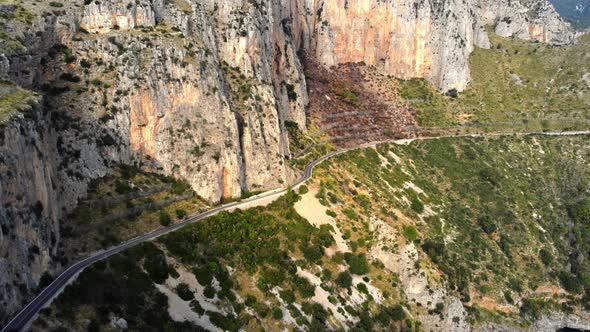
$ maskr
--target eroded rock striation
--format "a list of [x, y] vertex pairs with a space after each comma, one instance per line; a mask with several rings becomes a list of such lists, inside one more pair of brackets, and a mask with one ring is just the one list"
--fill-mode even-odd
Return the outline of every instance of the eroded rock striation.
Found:
[[560, 44], [572, 42], [572, 32], [546, 1], [506, 2], [435, 1], [317, 0], [259, 1], [135, 0], [72, 1], [56, 2], [26, 0], [0, 3], [0, 14], [4, 23], [0, 41], [0, 77], [9, 84], [44, 93], [25, 111], [3, 109], [0, 127], [0, 290], [0, 322], [12, 315], [34, 292], [45, 270], [59, 271], [67, 262], [58, 262], [59, 222], [86, 194], [90, 180], [105, 176], [117, 164], [135, 165], [187, 180], [198, 195], [212, 202], [254, 191], [286, 185], [294, 175], [285, 162], [290, 155], [284, 121], [291, 121], [305, 129], [308, 97], [303, 70], [297, 52], [303, 49], [324, 67], [350, 62], [364, 62], [386, 73], [404, 78], [425, 76], [442, 91], [464, 88], [469, 81], [468, 57], [474, 46], [488, 47], [484, 25], [493, 25], [499, 34]]
[[210, 4], [187, 2], [140, 1], [129, 3], [102, 1], [85, 5], [70, 3], [58, 8], [42, 4], [1, 5], [3, 12], [14, 13], [6, 27], [12, 38], [3, 43], [1, 76], [26, 88], [45, 92], [32, 109], [22, 114], [17, 112], [2, 124], [1, 220], [2, 230], [0, 249], [1, 318], [5, 319], [31, 294], [28, 290], [36, 287], [44, 271], [53, 267], [57, 256], [56, 245], [59, 241], [59, 222], [86, 193], [89, 181], [108, 174], [109, 168], [117, 164], [132, 164], [187, 180], [198, 195], [213, 202], [240, 195], [245, 192], [275, 188], [286, 184], [292, 176], [285, 162], [289, 155], [287, 136], [283, 129], [286, 119], [305, 127], [304, 108], [307, 102], [305, 82], [291, 37], [282, 26], [282, 6], [275, 4], [256, 6], [239, 1]]
[[362, 62], [375, 66], [384, 72], [402, 78], [425, 77], [443, 92], [453, 88], [460, 90], [465, 88], [469, 80], [468, 58], [474, 47], [489, 47], [485, 25], [493, 26], [497, 34], [561, 45], [573, 42], [574, 34], [571, 28], [555, 11], [547, 1], [466, 1], [462, 0], [436, 1], [422, 1], [333, 0], [331, 1], [308, 1], [306, 12], [316, 13], [299, 20], [300, 35], [306, 36], [302, 43], [325, 67], [348, 62]]

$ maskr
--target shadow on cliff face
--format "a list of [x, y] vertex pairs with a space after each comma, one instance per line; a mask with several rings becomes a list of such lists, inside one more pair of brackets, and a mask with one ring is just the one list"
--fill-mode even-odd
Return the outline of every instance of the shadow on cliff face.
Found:
[[394, 78], [383, 74], [373, 67], [367, 66], [363, 63], [353, 63], [341, 64], [327, 69], [308, 57], [302, 51], [301, 57], [308, 86], [310, 101], [308, 111], [311, 121], [316, 121], [320, 126], [322, 132], [328, 134], [335, 144], [343, 146], [353, 146], [367, 142], [404, 137], [403, 132], [407, 129], [416, 126], [415, 113], [403, 101], [399, 96], [397, 86]]

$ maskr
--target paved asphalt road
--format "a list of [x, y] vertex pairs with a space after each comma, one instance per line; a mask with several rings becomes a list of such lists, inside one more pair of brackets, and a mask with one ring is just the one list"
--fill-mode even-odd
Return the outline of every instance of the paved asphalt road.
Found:
[[[155, 239], [163, 235], [221, 212], [245, 206], [250, 203], [274, 196], [279, 196], [286, 193], [287, 189], [280, 189], [263, 193], [243, 200], [222, 205], [202, 213], [188, 217], [181, 223], [151, 232], [135, 238], [114, 247], [97, 253], [70, 266], [63, 272], [32, 301], [23, 309], [3, 328], [1, 332], [23, 331], [41, 309], [50, 302], [53, 297], [57, 295], [64, 286], [85, 268], [98, 261], [106, 258], [143, 242]], [[331, 152], [308, 164], [304, 169], [303, 174], [292, 186], [293, 190], [312, 177], [313, 168], [322, 162], [336, 155], [356, 149], [369, 147], [380, 143], [395, 142], [403, 142], [407, 140], [392, 140], [388, 141], [364, 144], [358, 147], [350, 148]], [[590, 131], [581, 131], [577, 132], [541, 133], [527, 133], [529, 134], [552, 135], [550, 136], [564, 135], [583, 135], [590, 134]], [[488, 136], [505, 136], [513, 134], [489, 134]], [[442, 138], [443, 137], [423, 137], [418, 140]], [[462, 135], [465, 136], [479, 136], [477, 135]], [[459, 137], [450, 135], [445, 137]]]

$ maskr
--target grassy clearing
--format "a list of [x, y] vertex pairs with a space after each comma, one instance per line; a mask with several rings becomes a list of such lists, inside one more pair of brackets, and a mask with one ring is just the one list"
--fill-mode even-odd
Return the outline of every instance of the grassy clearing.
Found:
[[36, 94], [31, 91], [22, 89], [11, 83], [4, 81], [0, 81], [0, 122], [4, 121], [10, 117], [13, 114], [17, 112], [22, 112], [31, 110], [35, 101]]

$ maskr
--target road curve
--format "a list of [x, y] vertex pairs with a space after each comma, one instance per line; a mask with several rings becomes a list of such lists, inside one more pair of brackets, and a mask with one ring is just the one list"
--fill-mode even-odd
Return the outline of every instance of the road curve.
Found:
[[[46, 305], [60, 292], [62, 288], [84, 269], [96, 262], [111, 256], [146, 241], [152, 240], [188, 225], [217, 214], [222, 211], [227, 211], [246, 206], [251, 203], [286, 193], [288, 189], [275, 189], [246, 199], [221, 205], [204, 212], [187, 217], [183, 222], [147, 233], [105, 250], [96, 253], [89, 257], [75, 263], [65, 270], [48, 286], [24, 308], [3, 328], [1, 332], [23, 331], [39, 311]], [[302, 175], [291, 187], [296, 189], [312, 177], [314, 168], [322, 162], [335, 156], [352, 150], [370, 147], [386, 143], [396, 143], [405, 144], [412, 140], [424, 140], [455, 137], [509, 136], [514, 134], [531, 135], [561, 136], [588, 135], [590, 131], [574, 131], [570, 132], [541, 132], [519, 133], [505, 133], [478, 135], [454, 135], [430, 137], [421, 137], [413, 139], [396, 139], [369, 143], [356, 147], [333, 151], [309, 163], [304, 169]]]

